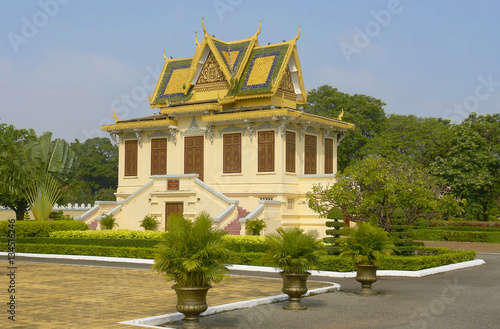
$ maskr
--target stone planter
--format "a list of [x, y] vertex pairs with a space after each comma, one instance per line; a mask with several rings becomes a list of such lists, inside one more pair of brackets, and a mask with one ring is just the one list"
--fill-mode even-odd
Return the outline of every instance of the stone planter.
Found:
[[374, 295], [371, 285], [377, 281], [376, 270], [377, 272], [377, 266], [371, 265], [367, 265], [355, 264], [356, 269], [357, 273], [356, 276], [356, 280], [362, 284], [362, 288], [359, 294], [366, 296]]
[[300, 303], [301, 296], [305, 294], [308, 291], [307, 286], [307, 279], [310, 273], [300, 274], [286, 274], [280, 271], [283, 281], [283, 286], [282, 291], [289, 296], [289, 303], [283, 307], [283, 309], [290, 310], [304, 310], [308, 308]]
[[206, 296], [208, 291], [211, 287], [209, 284], [205, 287], [180, 287], [177, 285], [171, 286], [175, 291], [177, 295], [177, 302], [176, 307], [177, 311], [185, 315], [184, 322], [184, 328], [200, 328], [199, 321], [199, 314], [207, 310], [208, 306], [206, 302]]

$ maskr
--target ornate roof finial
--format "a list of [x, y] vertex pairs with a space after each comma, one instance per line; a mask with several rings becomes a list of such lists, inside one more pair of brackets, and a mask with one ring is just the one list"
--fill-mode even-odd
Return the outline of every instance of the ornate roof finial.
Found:
[[299, 23], [298, 32], [297, 36], [293, 39], [295, 42], [299, 39], [301, 31], [300, 26], [300, 25]]
[[117, 123], [119, 119], [118, 118], [117, 114], [116, 113], [114, 109], [113, 111], [113, 116], [115, 120], [115, 123]]
[[167, 57], [165, 55], [165, 48], [163, 48], [163, 54], [164, 60], [167, 60]]
[[208, 34], [205, 27], [204, 23], [204, 19], [202, 16], [202, 25], [204, 33], [205, 38]]
[[198, 47], [199, 45], [199, 43], [197, 39], [197, 32], [195, 29], [194, 33], [195, 31], [195, 41], [197, 45]]
[[255, 38], [260, 34], [261, 30], [261, 19], [259, 22], [259, 28], [255, 35], [254, 36]]
[[344, 114], [344, 109], [342, 108], [341, 112], [337, 119], [341, 121], [342, 121], [342, 118]]

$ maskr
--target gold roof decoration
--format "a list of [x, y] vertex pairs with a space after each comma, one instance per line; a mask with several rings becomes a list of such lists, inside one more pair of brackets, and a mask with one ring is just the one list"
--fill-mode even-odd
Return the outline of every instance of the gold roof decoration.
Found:
[[[269, 104], [277, 102], [271, 99], [275, 97], [281, 100], [280, 104], [293, 108], [306, 102], [307, 96], [304, 84], [296, 45], [300, 34], [300, 28], [295, 38], [281, 43], [259, 46], [258, 37], [262, 27], [261, 21], [256, 33], [245, 39], [229, 42], [223, 41], [208, 33], [202, 18], [203, 38], [198, 42], [196, 30], [195, 37], [196, 49], [193, 57], [182, 59], [169, 59], [164, 56], [165, 62], [163, 69], [150, 102], [152, 107], [161, 108], [163, 114], [165, 109], [173, 105], [194, 104], [202, 102], [215, 102], [224, 108], [232, 108], [246, 105], [250, 99], [267, 99]], [[181, 105], [175, 111], [182, 111]]]
[[161, 128], [166, 128], [175, 127], [178, 125], [177, 121], [169, 119], [169, 118], [163, 115], [156, 115], [152, 116], [125, 120], [117, 120], [115, 124], [107, 125], [102, 125], [101, 130], [109, 132], [113, 132], [117, 133], [130, 131], [134, 131], [138, 129], [143, 130], [147, 130]]

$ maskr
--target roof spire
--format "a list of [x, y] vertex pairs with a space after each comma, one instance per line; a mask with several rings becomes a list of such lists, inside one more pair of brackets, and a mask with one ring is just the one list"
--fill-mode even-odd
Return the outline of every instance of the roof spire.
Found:
[[293, 39], [295, 42], [299, 39], [301, 31], [300, 27], [300, 23], [298, 27], [298, 32], [297, 36]]
[[197, 45], [198, 47], [199, 45], [199, 43], [197, 39], [197, 32], [195, 29], [194, 33], [195, 31], [195, 41]]
[[261, 19], [259, 22], [259, 28], [255, 35], [254, 36], [256, 39], [259, 34], [260, 34], [261, 30]]
[[164, 60], [167, 60], [167, 57], [165, 55], [165, 48], [163, 48], [163, 54]]
[[204, 19], [202, 16], [202, 25], [204, 33], [205, 38], [207, 36], [207, 32], [204, 24]]

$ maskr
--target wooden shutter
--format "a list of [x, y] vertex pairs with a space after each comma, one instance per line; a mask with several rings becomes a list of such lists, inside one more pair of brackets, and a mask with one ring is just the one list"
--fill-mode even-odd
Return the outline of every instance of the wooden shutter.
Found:
[[286, 168], [286, 172], [290, 172], [295, 173], [296, 144], [295, 143], [296, 139], [295, 134], [294, 132], [286, 131], [286, 156], [285, 160], [286, 164], [285, 166]]
[[137, 176], [137, 167], [138, 155], [137, 157], [138, 149], [138, 141], [136, 140], [126, 140], [125, 143], [125, 176]]
[[235, 134], [227, 134], [223, 135], [223, 173], [241, 173], [241, 133]]
[[265, 131], [258, 133], [258, 172], [274, 172], [274, 131]]
[[333, 139], [329, 138], [325, 139], [325, 174], [332, 174], [333, 172], [333, 163], [334, 159], [333, 148]]
[[203, 145], [204, 143], [204, 136], [197, 136], [193, 137], [186, 137], [185, 140], [184, 165], [184, 174], [194, 173], [199, 174], [199, 179], [203, 181], [204, 165], [203, 153], [204, 151]]
[[316, 147], [317, 143], [317, 137], [315, 136], [309, 135], [305, 135], [305, 166], [304, 173], [307, 174], [316, 174], [316, 163], [317, 151]]
[[159, 139], [151, 139], [151, 175], [166, 175], [166, 170], [167, 162], [166, 164], [167, 156], [167, 140], [168, 139], [164, 138]]

